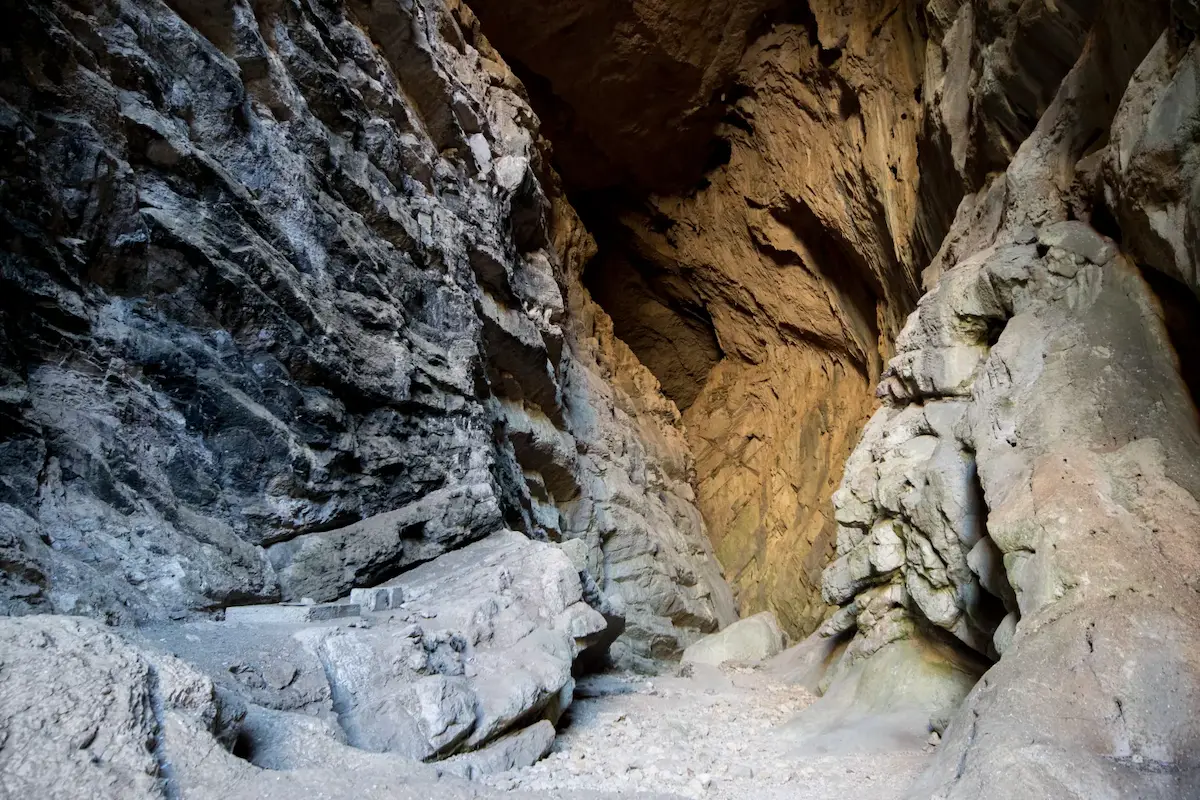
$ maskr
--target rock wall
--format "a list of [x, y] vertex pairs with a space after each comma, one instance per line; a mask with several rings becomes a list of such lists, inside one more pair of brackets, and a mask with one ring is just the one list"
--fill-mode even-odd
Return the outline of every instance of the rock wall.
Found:
[[24, 3], [8, 19], [0, 91], [2, 275], [0, 502], [0, 603], [6, 613], [58, 612], [132, 622], [195, 617], [247, 602], [332, 600], [506, 527], [569, 545], [598, 606], [628, 622], [622, 653], [635, 663], [666, 656], [735, 616], [689, 485], [693, 468], [677, 414], [579, 283], [593, 244], [558, 191], [525, 91], [460, 4], [367, 1], [122, 0]]
[[[827, 723], [846, 713], [904, 710], [946, 738], [913, 797], [1191, 797], [1200, 793], [1200, 545], [1200, 426], [1189, 386], [1197, 387], [1199, 12], [1191, 1], [955, 0], [723, 4], [476, 1], [482, 22], [459, 0], [40, 0], [12, 8], [0, 50], [0, 283], [0, 608], [6, 657], [0, 719], [31, 759], [0, 751], [4, 787], [34, 795], [62, 775], [99, 780], [110, 796], [335, 791], [453, 777], [530, 762], [545, 753], [580, 668], [607, 652], [622, 665], [649, 670], [737, 616], [720, 557], [744, 614], [770, 608], [793, 636], [815, 629]], [[143, 630], [116, 635], [90, 622], [32, 613], [84, 615]], [[47, 669], [55, 675], [49, 704], [27, 705]], [[191, 647], [200, 672], [161, 653]], [[443, 761], [425, 772], [384, 754]]]
[[910, 797], [1188, 797], [1200, 790], [1193, 709], [1200, 698], [1200, 601], [1194, 585], [1200, 554], [1194, 530], [1200, 495], [1200, 426], [1163, 308], [1142, 270], [1158, 268], [1178, 277], [1181, 290], [1195, 292], [1186, 248], [1172, 248], [1191, 211], [1179, 192], [1195, 147], [1176, 120], [1195, 117], [1197, 100], [1189, 86], [1198, 54], [1192, 18], [1176, 8], [1105, 3], [1097, 11], [1077, 57], [1033, 131], [1017, 147], [1009, 166], [963, 203], [946, 243], [925, 275], [932, 288], [908, 320], [878, 390], [884, 404], [868, 425], [837, 494], [838, 558], [824, 573], [825, 598], [843, 607], [818, 634], [843, 648], [826, 684], [861, 674], [904, 643], [950, 641], [981, 658], [997, 659], [949, 721], [938, 757]]
[[471, 4], [492, 40], [527, 84], [567, 181], [576, 189], [593, 190], [629, 185], [652, 189], [685, 187], [699, 177], [714, 148], [712, 129], [725, 111], [725, 96], [748, 39], [768, 21], [769, 13], [783, 4], [780, 0], [724, 0], [706, 5], [670, 0], [626, 3], [586, 0], [546, 3], [527, 0], [476, 0]]
[[[555, 12], [507, 11], [480, 3], [481, 18], [545, 90], [531, 97], [544, 116], [578, 123], [550, 130], [573, 197], [600, 240], [600, 253], [585, 279], [624, 338], [680, 407], [697, 461], [698, 502], [744, 613], [771, 608], [794, 636], [813, 631], [829, 610], [820, 597], [820, 571], [833, 554], [836, 529], [829, 502], [858, 433], [873, 409], [872, 387], [922, 286], [921, 275], [940, 248], [961, 201], [982, 188], [989, 174], [1003, 170], [1042, 116], [1080, 52], [1101, 5], [1089, 2], [812, 2], [757, 6], [754, 25], [732, 15], [722, 37], [668, 2], [635, 6], [648, 12], [634, 23], [597, 24], [601, 13], [584, 2]], [[618, 129], [619, 121], [643, 117], [614, 114], [602, 98], [609, 89], [641, 89], [651, 57], [671, 66], [655, 72], [654, 98], [668, 85], [676, 98], [692, 97], [684, 66], [702, 64], [719, 92], [720, 119], [710, 115], [713, 144], [704, 153], [681, 143], [691, 123], [671, 104], [652, 103], [672, 124], [657, 128]], [[605, 182], [570, 166], [578, 149], [639, 154], [613, 159]], [[668, 181], [641, 161], [670, 147], [674, 164], [690, 156], [693, 182]], [[584, 94], [576, 56], [588, 51], [623, 55], [605, 64], [605, 80], [590, 80]], [[739, 60], [719, 57], [733, 35], [744, 44]]]
[[[728, 157], [686, 196], [653, 196], [632, 210], [618, 212], [623, 229], [614, 237], [635, 254], [643, 272], [674, 278], [657, 286], [686, 284], [692, 296], [667, 295], [675, 305], [698, 304], [710, 319], [723, 358], [705, 377], [684, 416], [697, 459], [700, 503], [716, 547], [745, 612], [772, 608], [793, 635], [810, 632], [826, 614], [817, 586], [835, 531], [827, 506], [859, 428], [874, 405], [869, 389], [891, 338], [915, 298], [918, 258], [913, 251], [919, 187], [916, 141], [919, 132], [920, 40], [911, 14], [899, 13], [885, 20], [872, 3], [841, 11], [814, 3], [815, 16], [785, 16], [751, 44], [738, 69], [730, 111], [719, 130]], [[621, 334], [629, 316], [611, 305]]]

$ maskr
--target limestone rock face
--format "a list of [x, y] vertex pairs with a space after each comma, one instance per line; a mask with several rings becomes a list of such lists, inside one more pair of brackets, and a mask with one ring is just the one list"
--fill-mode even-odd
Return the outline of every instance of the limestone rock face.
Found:
[[11, 8], [0, 47], [0, 795], [58, 796], [85, 784], [110, 797], [479, 797], [463, 780], [527, 765], [547, 754], [579, 672], [606, 663], [651, 673], [667, 662], [767, 658], [789, 637], [813, 634], [776, 666], [824, 694], [799, 724], [809, 734], [853, 741], [857, 724], [887, 718], [915, 742], [940, 742], [913, 798], [1200, 797], [1200, 433], [1194, 393], [1200, 389], [1199, 14], [1195, 0], [1048, 0], [503, 2], [444, 0], [35, 0]]
[[1112, 142], [1103, 155], [1101, 192], [1112, 206], [1127, 249], [1141, 265], [1151, 267], [1176, 279], [1195, 292], [1200, 283], [1200, 265], [1196, 233], [1200, 224], [1200, 199], [1195, 188], [1200, 177], [1200, 151], [1187, 121], [1199, 102], [1197, 87], [1200, 56], [1195, 45], [1185, 47], [1164, 36], [1135, 72], [1112, 125]]
[[[817, 635], [850, 637], [828, 682], [831, 694], [859, 666], [884, 658], [890, 647], [939, 632], [963, 650], [998, 659], [953, 716], [933, 767], [912, 791], [911, 797], [1188, 797], [1200, 790], [1200, 768], [1193, 755], [1199, 731], [1191, 711], [1200, 696], [1200, 599], [1193, 586], [1200, 558], [1193, 522], [1200, 508], [1200, 427], [1162, 309], [1134, 260], [1153, 238], [1142, 228], [1120, 244], [1102, 234], [1140, 200], [1121, 193], [1135, 185], [1170, 195], [1178, 173], [1111, 171], [1124, 149], [1134, 112], [1187, 72], [1196, 45], [1149, 12], [1105, 3], [1056, 95], [1007, 168], [962, 206], [944, 247], [925, 277], [933, 286], [908, 319], [877, 391], [885, 403], [868, 425], [835, 496], [839, 555], [824, 575], [825, 598], [842, 606]], [[1112, 127], [1114, 137], [1097, 151], [1091, 132]]]
[[[915, 241], [918, 212], [916, 140], [920, 132], [922, 41], [913, 16], [903, 10], [885, 19], [879, 4], [812, 3], [812, 15], [780, 12], [750, 43], [736, 71], [727, 114], [717, 129], [722, 151], [698, 184], [683, 193], [603, 205], [588, 218], [616, 217], [607, 230], [599, 225], [601, 249], [589, 281], [640, 358], [653, 369], [683, 408], [688, 437], [697, 458], [698, 501], [744, 613], [772, 609], [789, 633], [806, 635], [827, 613], [819, 593], [820, 576], [836, 532], [827, 505], [862, 422], [872, 409], [871, 383], [880, 370], [881, 353], [915, 300], [921, 256]], [[675, 341], [703, 340], [705, 332], [713, 344], [701, 363]], [[614, 296], [602, 290], [610, 272], [632, 276]]]
[[0, 409], [7, 433], [0, 449], [0, 604], [7, 613], [80, 613], [119, 622], [181, 619], [238, 604], [337, 598], [508, 527], [540, 539], [577, 541], [590, 603], [630, 622], [622, 656], [646, 666], [736, 616], [688, 486], [693, 467], [676, 413], [579, 283], [594, 245], [556, 188], [524, 90], [459, 3], [120, 1], [22, 3], [9, 20], [0, 93], [2, 279], [7, 299], [0, 308]]
[[[820, 595], [821, 571], [834, 551], [837, 525], [828, 509], [853, 443], [875, 406], [870, 393], [920, 292], [922, 271], [935, 262], [933, 273], [957, 263], [956, 243], [939, 253], [961, 201], [971, 202], [992, 173], [1005, 170], [1049, 106], [1099, 18], [1104, 3], [979, 0], [965, 2], [741, 4], [732, 14], [676, 0], [629, 4], [566, 3], [547, 8], [485, 0], [478, 4], [485, 27], [522, 67], [536, 108], [555, 123], [547, 127], [585, 220], [597, 233], [600, 249], [585, 279], [625, 340], [681, 409], [697, 467], [697, 501], [744, 614], [771, 608], [791, 635], [810, 634], [830, 611]], [[1118, 13], [1143, 15], [1130, 26], [1131, 53], [1145, 53], [1144, 32], [1167, 26], [1167, 3], [1114, 4]], [[706, 161], [690, 142], [703, 122], [714, 140]], [[1127, 138], [1142, 142], [1143, 111], [1130, 108]], [[693, 99], [697, 83], [722, 87], [718, 101]], [[689, 157], [693, 181], [680, 187], [662, 177], [666, 171], [685, 176]], [[997, 223], [981, 204], [979, 231]], [[742, 10], [759, 16], [748, 28]], [[613, 192], [584, 192], [615, 183]], [[678, 111], [686, 98], [694, 115]]]

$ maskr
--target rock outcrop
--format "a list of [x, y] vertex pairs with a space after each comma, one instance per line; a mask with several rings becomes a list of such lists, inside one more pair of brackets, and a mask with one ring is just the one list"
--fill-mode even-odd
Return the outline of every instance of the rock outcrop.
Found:
[[705, 664], [716, 667], [726, 662], [761, 662], [778, 654], [783, 648], [785, 638], [772, 612], [763, 612], [734, 623], [718, 633], [707, 636], [688, 647], [684, 652], [681, 660], [683, 664]]
[[1193, 0], [932, 0], [562, 3], [437, 0], [35, 0], [12, 7], [0, 45], [0, 768], [0, 794], [67, 797], [85, 784], [103, 797], [479, 796], [466, 780], [529, 765], [548, 753], [580, 672], [611, 664], [648, 673], [680, 658], [699, 664], [771, 656], [789, 637], [812, 636], [768, 667], [823, 694], [784, 735], [858, 746], [868, 725], [938, 751], [912, 798], [1091, 797], [1189, 798], [1200, 794], [1200, 422], [1192, 392], [1200, 391], [1200, 14]]
[[[911, 797], [1188, 797], [1200, 790], [1200, 766], [1193, 755], [1200, 731], [1190, 710], [1200, 702], [1200, 598], [1194, 586], [1200, 555], [1194, 530], [1200, 507], [1200, 427], [1162, 311], [1137, 262], [1160, 240], [1137, 226], [1127, 240], [1117, 219], [1162, 218], [1153, 204], [1139, 212], [1130, 188], [1172, 196], [1180, 174], [1133, 167], [1129, 155], [1148, 134], [1181, 108], [1160, 103], [1196, 65], [1196, 45], [1149, 10], [1108, 3], [1101, 9], [1073, 66], [1032, 133], [1019, 146], [1009, 167], [963, 204], [945, 245], [925, 277], [933, 286], [906, 324], [878, 390], [884, 404], [867, 427], [836, 496], [839, 557], [824, 575], [825, 599], [843, 606], [818, 635], [850, 637], [829, 680], [881, 658], [897, 643], [949, 639], [963, 649], [997, 660], [953, 716], [934, 766], [912, 791]], [[1162, 145], [1184, 161], [1189, 149]], [[1097, 143], [1112, 125], [1110, 142], [1097, 150]], [[1183, 279], [1174, 263], [1158, 262]], [[1096, 229], [1123, 236], [1118, 243]]]
[[508, 527], [542, 540], [569, 541], [595, 607], [629, 621], [618, 653], [640, 665], [678, 653], [692, 639], [734, 618], [733, 604], [715, 563], [689, 484], [692, 466], [677, 414], [580, 285], [579, 274], [594, 245], [556, 188], [523, 88], [482, 35], [470, 11], [456, 3], [123, 1], [25, 3], [9, 18], [0, 91], [3, 187], [2, 411], [6, 434], [0, 459], [0, 602], [7, 613], [57, 612], [134, 622], [189, 618], [240, 604], [337, 598]]
[[[0, 789], [5, 795], [50, 798], [288, 798], [303, 797], [426, 798], [435, 790], [440, 798], [479, 798], [479, 790], [434, 768], [391, 755], [365, 752], [341, 743], [305, 716], [263, 714], [218, 691], [208, 678], [175, 658], [142, 652], [93, 620], [47, 615], [0, 619], [0, 638], [5, 652], [0, 700], [5, 746], [0, 749]], [[261, 735], [260, 767], [228, 752], [239, 733], [249, 729]]]

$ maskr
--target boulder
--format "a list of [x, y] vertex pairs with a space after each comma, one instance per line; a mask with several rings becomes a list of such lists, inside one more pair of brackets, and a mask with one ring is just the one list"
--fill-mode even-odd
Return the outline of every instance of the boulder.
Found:
[[553, 545], [532, 541], [517, 532], [504, 531], [415, 568], [382, 588], [398, 590], [405, 599], [399, 610], [413, 622], [387, 622], [366, 627], [310, 627], [295, 634], [320, 658], [330, 682], [334, 709], [350, 744], [370, 751], [399, 753], [425, 760], [479, 747], [510, 730], [517, 723], [543, 716], [554, 722], [572, 700], [574, 659], [606, 630], [606, 619], [584, 602], [578, 573], [567, 554]]
[[[983, 660], [956, 652], [954, 648], [917, 634], [886, 644], [868, 657], [840, 660], [831, 675], [825, 662], [824, 695], [785, 726], [783, 734], [807, 752], [820, 753], [867, 752], [919, 748], [929, 735], [931, 721], [951, 717], [988, 666]], [[819, 633], [813, 635], [814, 642], [800, 648], [801, 653], [821, 653]], [[804, 680], [812, 680], [812, 672], [791, 670], [783, 673]], [[791, 663], [804, 663], [798, 656]]]
[[[554, 723], [572, 701], [577, 659], [609, 642], [606, 617], [586, 603], [578, 569], [564, 549], [511, 531], [502, 531], [421, 565], [386, 584], [352, 592], [363, 601], [355, 618], [306, 619], [294, 614], [271, 614], [269, 606], [252, 614], [230, 615], [227, 621], [154, 626], [141, 631], [146, 647], [183, 657], [208, 674], [225, 691], [245, 696], [261, 709], [256, 718], [266, 730], [291, 718], [279, 714], [300, 711], [326, 724], [332, 723], [340, 740], [364, 751], [397, 754], [413, 760], [434, 760], [477, 749], [541, 718]], [[284, 605], [284, 609], [322, 608], [318, 605]], [[527, 737], [515, 751], [531, 752]]]
[[764, 612], [738, 621], [716, 633], [705, 637], [686, 648], [682, 657], [682, 662], [717, 666], [726, 662], [760, 662], [775, 656], [784, 648], [785, 636], [772, 612]]
[[476, 751], [452, 757], [440, 763], [438, 767], [443, 773], [456, 775], [473, 780], [485, 776], [531, 766], [546, 755], [553, 744], [556, 734], [554, 725], [549, 720], [542, 720], [524, 729], [501, 738]]

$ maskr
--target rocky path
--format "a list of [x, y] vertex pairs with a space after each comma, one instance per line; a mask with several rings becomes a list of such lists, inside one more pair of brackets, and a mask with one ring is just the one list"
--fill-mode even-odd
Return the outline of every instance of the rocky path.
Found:
[[698, 668], [693, 675], [649, 678], [632, 675], [603, 676], [581, 680], [576, 701], [549, 757], [532, 767], [486, 778], [492, 788], [522, 793], [535, 792], [554, 797], [571, 797], [596, 791], [610, 797], [711, 798], [718, 800], [801, 798], [808, 800], [885, 800], [900, 797], [925, 765], [931, 748], [874, 747], [871, 752], [824, 752], [821, 740], [805, 740], [793, 719], [816, 698], [806, 690], [779, 682], [766, 670]]

